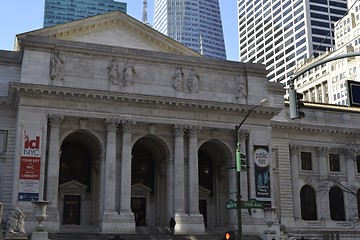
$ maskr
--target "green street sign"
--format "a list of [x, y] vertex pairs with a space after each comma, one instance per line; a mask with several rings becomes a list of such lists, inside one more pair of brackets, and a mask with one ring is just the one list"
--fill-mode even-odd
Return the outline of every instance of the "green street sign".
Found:
[[248, 208], [246, 209], [253, 208], [264, 208], [264, 206], [263, 202], [258, 202], [257, 200], [253, 199], [249, 200], [251, 201], [242, 201], [242, 208]]
[[[256, 208], [260, 209], [264, 208], [264, 204], [265, 203], [261, 202], [256, 201], [258, 200], [252, 199], [249, 201], [242, 201], [241, 208], [246, 209]], [[229, 209], [237, 209], [237, 202], [231, 199], [226, 203], [226, 208]]]
[[230, 201], [226, 203], [226, 208], [229, 209], [237, 209], [237, 202], [231, 199], [230, 200]]

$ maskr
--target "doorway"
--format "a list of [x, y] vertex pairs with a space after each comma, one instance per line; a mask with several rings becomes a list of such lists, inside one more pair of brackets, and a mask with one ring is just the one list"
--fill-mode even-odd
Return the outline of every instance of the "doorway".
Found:
[[207, 227], [207, 200], [203, 199], [199, 199], [199, 208], [200, 214], [204, 215], [203, 216], [205, 227]]
[[134, 214], [135, 218], [135, 222], [136, 226], [146, 226], [146, 198], [134, 197], [132, 197], [131, 200], [131, 207], [132, 211]]
[[80, 225], [80, 216], [81, 200], [81, 196], [77, 195], [65, 195], [64, 198], [64, 204], [63, 223], [65, 225]]

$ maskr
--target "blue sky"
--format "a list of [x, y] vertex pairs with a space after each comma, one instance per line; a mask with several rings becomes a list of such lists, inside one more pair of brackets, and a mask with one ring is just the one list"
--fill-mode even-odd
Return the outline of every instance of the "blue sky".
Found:
[[[43, 24], [44, 6], [44, 0], [0, 0], [0, 50], [13, 50], [13, 47], [16, 35], [22, 33], [42, 28]], [[228, 60], [237, 61], [239, 60], [237, 20], [237, 0], [220, 0], [220, 5], [222, 17], [226, 48]], [[128, 9], [127, 13], [131, 16], [141, 21], [142, 19], [142, 6], [143, 0], [123, 0], [120, 2], [126, 2]], [[152, 24], [153, 20], [154, 6], [154, 0], [148, 0], [148, 21]]]

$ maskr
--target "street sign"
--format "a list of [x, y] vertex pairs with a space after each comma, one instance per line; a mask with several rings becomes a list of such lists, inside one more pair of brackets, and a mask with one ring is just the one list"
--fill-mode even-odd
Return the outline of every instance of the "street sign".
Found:
[[237, 202], [231, 199], [230, 200], [230, 201], [226, 203], [226, 208], [229, 209], [237, 209]]
[[264, 208], [264, 206], [263, 202], [259, 202], [255, 199], [251, 199], [250, 201], [242, 201], [242, 208]]
[[[264, 204], [263, 202], [259, 202], [255, 199], [251, 199], [250, 201], [242, 201], [241, 208], [246, 209], [257, 208], [259, 209], [264, 208]], [[229, 209], [237, 209], [237, 202], [231, 199], [226, 203], [226, 208]]]

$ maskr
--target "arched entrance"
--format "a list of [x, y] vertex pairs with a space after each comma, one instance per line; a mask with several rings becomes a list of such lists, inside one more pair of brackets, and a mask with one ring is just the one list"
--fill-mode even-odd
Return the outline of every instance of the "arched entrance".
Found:
[[99, 209], [97, 208], [99, 200], [99, 170], [97, 166], [99, 166], [100, 146], [93, 135], [85, 131], [77, 131], [67, 136], [62, 143], [61, 148], [59, 176], [59, 201], [60, 219], [62, 225], [92, 225], [98, 217]]
[[140, 138], [134, 145], [132, 151], [132, 167], [131, 182], [132, 186], [131, 197], [131, 208], [135, 216], [135, 220], [136, 226], [167, 226], [167, 192], [166, 169], [167, 159], [169, 159], [168, 149], [165, 142], [155, 136], [150, 135]]
[[227, 147], [221, 142], [217, 140], [211, 140], [202, 144], [198, 152], [198, 160], [199, 166], [198, 170], [199, 184], [199, 208], [200, 214], [202, 214], [204, 218], [205, 227], [218, 227], [226, 225], [228, 217], [225, 208], [225, 204], [228, 199], [228, 185], [229, 181], [228, 172], [226, 168], [231, 155]]

